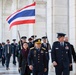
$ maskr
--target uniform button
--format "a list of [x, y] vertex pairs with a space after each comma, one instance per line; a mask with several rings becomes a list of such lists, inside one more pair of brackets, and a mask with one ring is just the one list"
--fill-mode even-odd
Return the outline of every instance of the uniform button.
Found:
[[63, 55], [62, 54], [62, 56], [63, 56]]
[[38, 63], [40, 62], [39, 60]]
[[38, 60], [39, 60], [39, 59], [38, 58]]
[[40, 56], [37, 57], [40, 58]]

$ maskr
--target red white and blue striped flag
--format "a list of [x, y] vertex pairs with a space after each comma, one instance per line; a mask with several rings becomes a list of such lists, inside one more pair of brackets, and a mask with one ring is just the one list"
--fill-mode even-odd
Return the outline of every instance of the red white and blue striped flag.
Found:
[[24, 8], [21, 9], [10, 15], [6, 20], [6, 22], [7, 20], [10, 25], [10, 29], [13, 25], [14, 26], [22, 24], [34, 24], [35, 22], [35, 9], [36, 3], [34, 1], [34, 3], [24, 7]]

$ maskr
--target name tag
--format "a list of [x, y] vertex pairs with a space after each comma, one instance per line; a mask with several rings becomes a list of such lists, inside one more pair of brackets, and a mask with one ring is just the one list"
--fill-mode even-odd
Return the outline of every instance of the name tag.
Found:
[[54, 49], [58, 49], [60, 48], [56, 48]]

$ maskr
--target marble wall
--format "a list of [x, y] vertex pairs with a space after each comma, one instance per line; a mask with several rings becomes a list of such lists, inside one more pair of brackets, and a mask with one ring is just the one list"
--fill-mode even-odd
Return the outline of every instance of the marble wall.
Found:
[[69, 28], [67, 27], [69, 27], [68, 16], [69, 15], [68, 12], [68, 5], [69, 7], [68, 3], [69, 5], [68, 1], [70, 0], [53, 0], [52, 5], [53, 3], [52, 11], [53, 15], [52, 13], [53, 17], [52, 16], [53, 21], [52, 23], [53, 27], [53, 41], [56, 40], [56, 35], [57, 37], [56, 33], [61, 32], [66, 33], [68, 36], [69, 32]]
[[[76, 13], [75, 15], [76, 11], [76, 4], [75, 0], [30, 0], [32, 1], [28, 0], [0, 0], [0, 22], [1, 20], [0, 25], [0, 42], [5, 41], [7, 40], [5, 39], [9, 39], [12, 40], [13, 38], [17, 38], [15, 39], [19, 40], [17, 30], [19, 30], [22, 37], [22, 35], [27, 35], [25, 36], [29, 37], [33, 34], [38, 35], [38, 37], [41, 37], [47, 34], [45, 33], [48, 32], [49, 41], [51, 41], [51, 43], [56, 40], [57, 40], [56, 37], [56, 33], [59, 32], [63, 32], [67, 34], [67, 36], [69, 36], [70, 41], [75, 47], [76, 43], [75, 39], [76, 37]], [[6, 21], [6, 18], [11, 14], [17, 10], [33, 2], [34, 1], [36, 1], [37, 2], [36, 7], [36, 22], [35, 24], [30, 26], [31, 25], [21, 25], [12, 27], [12, 28], [9, 32], [9, 25]]]

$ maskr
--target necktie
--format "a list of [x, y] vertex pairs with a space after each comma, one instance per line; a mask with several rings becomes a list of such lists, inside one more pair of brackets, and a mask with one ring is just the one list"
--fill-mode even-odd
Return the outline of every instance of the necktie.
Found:
[[8, 46], [8, 54], [9, 52], [9, 44]]
[[62, 42], [59, 44], [62, 46], [64, 46], [64, 43]]

